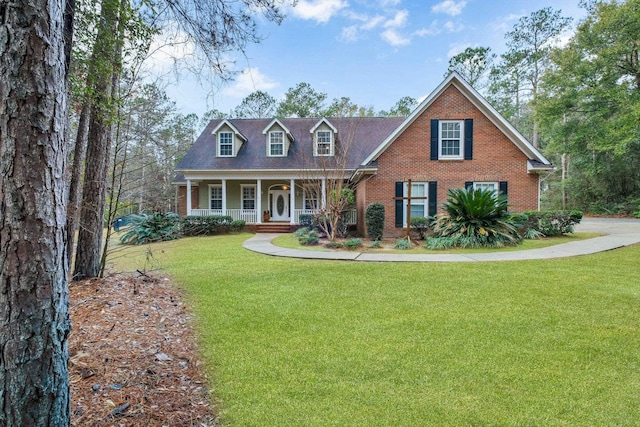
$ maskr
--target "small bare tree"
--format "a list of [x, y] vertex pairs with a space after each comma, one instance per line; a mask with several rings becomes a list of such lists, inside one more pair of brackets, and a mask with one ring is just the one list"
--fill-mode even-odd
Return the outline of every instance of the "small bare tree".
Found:
[[315, 144], [320, 143], [313, 137], [312, 145], [315, 155], [311, 157], [305, 157], [305, 166], [302, 187], [308, 206], [313, 212], [313, 218], [319, 229], [332, 241], [346, 234], [346, 227], [345, 214], [354, 207], [355, 200], [354, 189], [349, 180], [353, 171], [349, 164], [351, 150], [354, 143], [357, 126], [357, 118], [337, 119], [341, 124], [334, 136], [333, 144], [326, 149], [326, 153]]

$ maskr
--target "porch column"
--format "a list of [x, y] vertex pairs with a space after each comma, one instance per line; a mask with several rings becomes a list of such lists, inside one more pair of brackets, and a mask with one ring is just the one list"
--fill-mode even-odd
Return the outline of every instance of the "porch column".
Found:
[[191, 214], [192, 199], [191, 194], [191, 180], [187, 178], [186, 183], [186, 210], [187, 216], [190, 216]]
[[325, 209], [326, 207], [326, 178], [322, 178], [321, 185], [321, 198], [322, 196], [321, 205], [322, 209]]
[[256, 208], [255, 206], [257, 220], [256, 221], [257, 225], [262, 223], [261, 194], [261, 180], [257, 178], [256, 193]]
[[290, 224], [295, 224], [295, 180], [291, 178], [290, 183], [290, 208], [291, 212], [290, 219]]
[[226, 180], [224, 179], [221, 180], [222, 192], [222, 216], [226, 215], [227, 209], [227, 203]]

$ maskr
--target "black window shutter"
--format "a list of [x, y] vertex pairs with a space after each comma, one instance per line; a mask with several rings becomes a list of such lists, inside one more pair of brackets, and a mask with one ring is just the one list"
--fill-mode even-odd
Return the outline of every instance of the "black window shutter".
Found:
[[436, 119], [431, 119], [431, 128], [430, 151], [430, 160], [438, 160], [439, 157], [438, 152], [438, 143], [439, 121]]
[[428, 216], [435, 216], [437, 213], [437, 181], [430, 181], [428, 184]]
[[464, 160], [473, 160], [473, 119], [465, 119], [464, 142]]
[[499, 193], [502, 195], [507, 196], [508, 192], [508, 183], [505, 181], [500, 181], [499, 184]]
[[473, 182], [465, 182], [465, 189], [468, 191], [473, 190]]
[[403, 226], [403, 220], [404, 216], [403, 209], [403, 199], [401, 199], [404, 195], [404, 182], [396, 182], [395, 185], [395, 226], [402, 228]]

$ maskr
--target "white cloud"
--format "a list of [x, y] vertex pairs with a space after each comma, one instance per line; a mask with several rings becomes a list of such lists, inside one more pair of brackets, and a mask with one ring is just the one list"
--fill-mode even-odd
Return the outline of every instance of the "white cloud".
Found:
[[149, 51], [149, 55], [145, 63], [146, 70], [155, 75], [160, 75], [170, 73], [177, 71], [177, 65], [178, 61], [187, 59], [195, 55], [195, 45], [191, 42], [186, 34], [180, 31], [177, 25], [168, 25], [163, 29], [162, 33], [155, 37], [150, 46]]
[[338, 12], [348, 6], [347, 2], [343, 0], [299, 0], [295, 6], [290, 9], [293, 16], [306, 20], [314, 20], [319, 23], [326, 23]]
[[464, 0], [457, 2], [453, 0], [445, 0], [435, 5], [431, 8], [434, 13], [443, 13], [448, 15], [455, 16], [461, 14], [463, 10], [466, 5], [466, 1]]
[[381, 24], [385, 19], [383, 16], [377, 15], [373, 17], [366, 20], [366, 22], [360, 27], [364, 30], [370, 30], [375, 28]]
[[401, 35], [395, 30], [390, 28], [381, 33], [381, 37], [387, 42], [393, 46], [401, 46], [406, 45], [410, 43], [410, 39]]
[[454, 21], [447, 21], [444, 25], [444, 27], [449, 33], [458, 32], [462, 31], [465, 28], [463, 24], [452, 22]]
[[524, 15], [520, 14], [509, 14], [509, 15], [502, 17], [497, 18], [491, 25], [491, 27], [494, 31], [502, 33], [506, 33], [508, 31], [512, 30], [513, 24]]
[[358, 40], [359, 38], [359, 34], [358, 27], [355, 25], [351, 25], [353, 26], [344, 27], [339, 38], [339, 40], [347, 42], [354, 42]]
[[414, 32], [414, 35], [421, 37], [437, 35], [441, 33], [442, 31], [442, 25], [437, 20], [433, 20], [429, 27], [422, 28]]
[[406, 10], [401, 10], [397, 12], [396, 13], [395, 15], [392, 19], [388, 20], [384, 23], [384, 27], [387, 28], [394, 28], [403, 27], [406, 23], [408, 16], [408, 11]]
[[259, 68], [252, 68], [250, 67], [243, 70], [241, 74], [239, 74], [232, 86], [226, 88], [222, 91], [224, 96], [243, 98], [255, 91], [260, 90], [267, 91], [267, 92], [277, 86], [277, 83], [266, 76], [259, 71]]
[[382, 7], [396, 6], [397, 5], [401, 3], [401, 0], [381, 0], [380, 3]]
[[470, 47], [472, 46], [468, 43], [456, 43], [458, 44], [453, 44], [451, 45], [447, 54], [449, 59], [450, 58], [451, 58], [458, 54], [463, 52], [466, 48]]

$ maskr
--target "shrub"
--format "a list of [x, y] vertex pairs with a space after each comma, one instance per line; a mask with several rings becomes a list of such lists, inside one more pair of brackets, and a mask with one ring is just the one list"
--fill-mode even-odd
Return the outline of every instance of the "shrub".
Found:
[[244, 220], [235, 220], [230, 223], [230, 228], [232, 232], [238, 232], [243, 230], [246, 224], [246, 221]]
[[298, 238], [300, 244], [310, 246], [315, 245], [319, 243], [319, 237], [317, 232], [313, 230], [311, 230], [306, 234]]
[[[484, 247], [499, 247], [518, 244], [521, 240], [518, 230], [509, 213], [506, 197], [501, 195], [496, 196], [493, 191], [485, 189], [450, 189], [448, 201], [443, 204], [444, 213], [436, 220], [434, 228], [435, 239], [442, 238], [448, 238], [444, 242], [451, 247], [471, 248]], [[427, 242], [428, 247], [435, 248], [443, 245], [430, 238]]]
[[307, 228], [309, 229], [313, 227], [314, 225], [313, 215], [311, 214], [300, 214], [299, 219], [299, 223], [303, 228]]
[[404, 238], [402, 239], [400, 239], [395, 242], [394, 247], [395, 249], [406, 250], [410, 249], [411, 247], [411, 243], [408, 239]]
[[380, 240], [373, 240], [369, 246], [371, 248], [381, 248], [382, 246], [382, 241]]
[[412, 217], [410, 221], [411, 229], [416, 230], [419, 236], [420, 240], [425, 240], [426, 234], [430, 225], [433, 221], [433, 218], [427, 217], [421, 217]]
[[353, 238], [346, 240], [344, 243], [344, 247], [348, 248], [346, 249], [354, 250], [358, 248], [362, 247], [363, 243], [362, 244], [362, 239], [358, 238]]
[[335, 241], [330, 241], [326, 243], [325, 242], [324, 247], [331, 249], [339, 249], [343, 247], [343, 245], [341, 242]]
[[129, 228], [127, 232], [121, 236], [120, 241], [124, 244], [138, 245], [161, 241], [173, 240], [181, 237], [179, 222], [177, 217], [172, 214], [165, 215], [157, 213], [152, 215], [144, 215], [134, 221], [133, 225]]
[[365, 219], [368, 236], [375, 241], [381, 240], [383, 235], [385, 218], [385, 214], [384, 205], [380, 203], [372, 203], [366, 208]]
[[183, 235], [188, 236], [210, 235], [229, 232], [233, 228], [232, 226], [233, 220], [231, 216], [186, 216], [179, 219], [182, 232]]
[[311, 231], [309, 227], [302, 227], [298, 229], [293, 233], [294, 238], [295, 237], [301, 237], [307, 234]]
[[546, 236], [557, 236], [573, 232], [575, 224], [580, 223], [583, 213], [577, 210], [565, 211], [560, 210], [558, 211], [529, 211], [524, 213], [529, 217], [526, 224], [527, 229], [533, 229]]
[[427, 249], [436, 250], [441, 250], [453, 248], [460, 247], [459, 243], [460, 239], [459, 238], [445, 237], [441, 237], [437, 238], [427, 238], [423, 248]]

